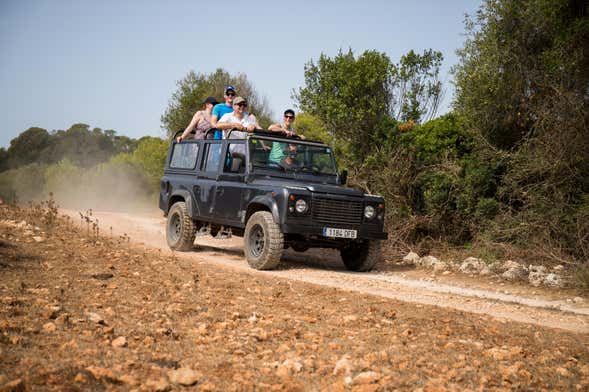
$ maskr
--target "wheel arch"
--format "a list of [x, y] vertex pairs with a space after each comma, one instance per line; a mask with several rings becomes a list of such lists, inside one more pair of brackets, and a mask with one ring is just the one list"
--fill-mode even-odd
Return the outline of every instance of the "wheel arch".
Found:
[[244, 220], [244, 224], [247, 224], [248, 221], [253, 214], [259, 211], [267, 211], [271, 213], [273, 217], [274, 223], [280, 224], [280, 217], [276, 201], [268, 196], [257, 196], [251, 200], [247, 207], [245, 216]]
[[185, 202], [188, 214], [193, 217], [193, 207], [192, 198], [189, 192], [185, 190], [178, 190], [173, 192], [169, 199], [166, 213], [169, 212], [170, 208], [177, 202], [181, 201]]

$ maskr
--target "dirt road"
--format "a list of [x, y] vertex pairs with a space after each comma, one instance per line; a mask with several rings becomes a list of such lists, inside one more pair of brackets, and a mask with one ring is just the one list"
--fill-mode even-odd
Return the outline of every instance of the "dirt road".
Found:
[[[229, 391], [337, 391], [370, 392], [396, 390], [426, 391], [523, 390], [589, 390], [589, 338], [584, 309], [543, 293], [535, 298], [524, 288], [502, 286], [501, 292], [488, 289], [493, 282], [472, 284], [451, 275], [447, 281], [427, 281], [421, 272], [382, 266], [375, 273], [353, 274], [344, 271], [333, 253], [286, 254], [280, 270], [269, 272], [251, 271], [243, 258], [240, 241], [198, 240], [194, 252], [172, 254], [163, 248], [162, 217], [98, 213], [100, 236], [95, 225], [81, 228], [46, 211], [0, 207], [0, 391], [75, 390], [167, 391], [172, 390]], [[571, 309], [549, 310], [547, 306], [565, 306]], [[81, 220], [77, 212], [72, 214], [76, 223]], [[523, 319], [537, 324], [514, 322]]]
[[[378, 266], [376, 270], [369, 273], [352, 273], [345, 270], [336, 251], [328, 250], [312, 250], [302, 253], [287, 250], [278, 270], [258, 272], [249, 267], [243, 254], [243, 239], [238, 237], [230, 239], [215, 239], [207, 235], [198, 237], [193, 252], [176, 253], [177, 257], [224, 266], [256, 276], [269, 276], [310, 283], [421, 304], [452, 308], [468, 312], [487, 315], [500, 319], [534, 324], [577, 332], [589, 332], [589, 300], [573, 302], [574, 293], [536, 288], [523, 285], [509, 284], [489, 278], [471, 278], [454, 274], [449, 276], [432, 276], [430, 272], [413, 270], [390, 263]], [[114, 236], [127, 235], [131, 241], [169, 252], [165, 239], [165, 219], [161, 213], [141, 214], [131, 214], [93, 211], [93, 217], [97, 219], [102, 230]], [[71, 217], [79, 220], [79, 212], [65, 211]]]

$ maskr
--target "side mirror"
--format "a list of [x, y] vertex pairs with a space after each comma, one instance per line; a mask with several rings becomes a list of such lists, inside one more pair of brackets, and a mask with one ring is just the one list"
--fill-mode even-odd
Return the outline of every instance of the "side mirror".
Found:
[[347, 178], [348, 174], [347, 170], [343, 170], [340, 175], [340, 183], [341, 185], [345, 185], [347, 182]]

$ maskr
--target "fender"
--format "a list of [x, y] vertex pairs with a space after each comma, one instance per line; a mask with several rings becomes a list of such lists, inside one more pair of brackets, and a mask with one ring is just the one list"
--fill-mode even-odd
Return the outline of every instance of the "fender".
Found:
[[251, 204], [255, 203], [257, 204], [261, 204], [267, 207], [271, 212], [275, 223], [280, 224], [280, 216], [276, 199], [273, 198], [269, 195], [260, 195], [253, 198], [248, 204], [248, 209]]
[[168, 212], [172, 205], [170, 202], [176, 196], [180, 196], [184, 199], [187, 209], [189, 216], [193, 217], [193, 208], [193, 202], [192, 197], [189, 191], [182, 189], [177, 189], [172, 192], [168, 200], [169, 200], [168, 204]]

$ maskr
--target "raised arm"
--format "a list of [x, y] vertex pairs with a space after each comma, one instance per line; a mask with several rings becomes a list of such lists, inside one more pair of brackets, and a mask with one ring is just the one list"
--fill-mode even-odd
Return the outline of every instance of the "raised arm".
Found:
[[182, 134], [182, 135], [177, 138], [177, 142], [180, 142], [186, 138], [198, 123], [200, 121], [202, 117], [202, 113], [201, 111], [197, 111], [194, 115], [191, 121]]
[[285, 132], [285, 131], [280, 123], [276, 123], [271, 125], [270, 126], [268, 129], [269, 131], [280, 132]]

